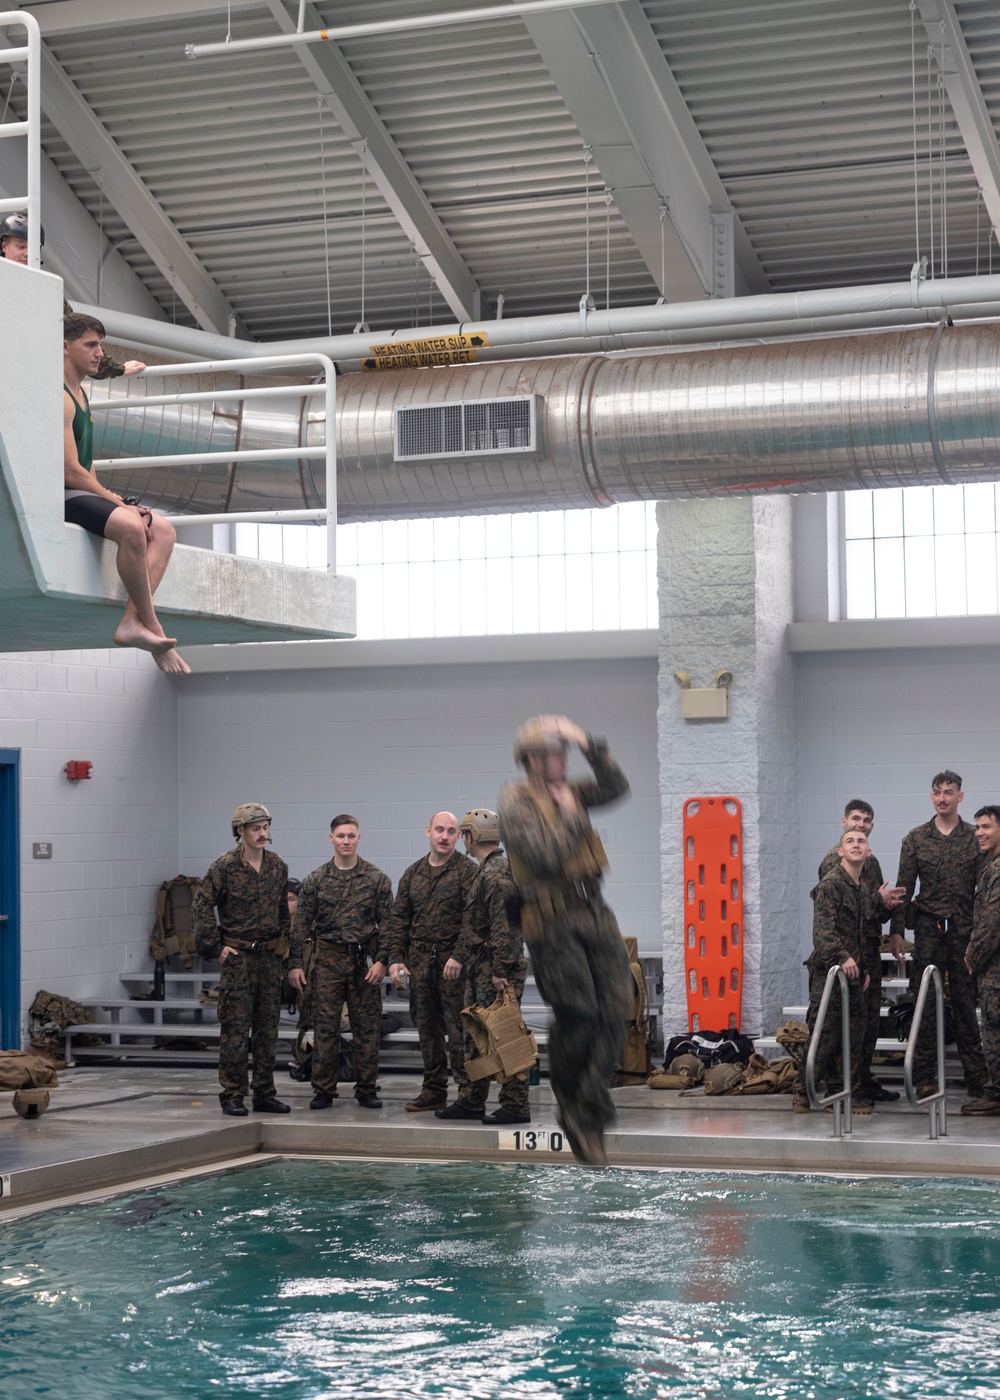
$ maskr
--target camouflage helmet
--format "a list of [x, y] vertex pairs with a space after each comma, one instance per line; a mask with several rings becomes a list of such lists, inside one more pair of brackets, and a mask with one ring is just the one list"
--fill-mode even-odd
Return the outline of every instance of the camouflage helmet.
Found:
[[48, 1090], [41, 1088], [18, 1089], [13, 1095], [13, 1106], [18, 1115], [26, 1119], [34, 1119], [39, 1117], [45, 1112], [49, 1105], [50, 1097]]
[[513, 749], [514, 761], [521, 766], [526, 766], [526, 757], [532, 753], [547, 753], [564, 752], [568, 747], [567, 741], [545, 727], [539, 715], [524, 722], [515, 734]]
[[668, 1068], [668, 1073], [686, 1081], [687, 1085], [696, 1085], [701, 1083], [705, 1076], [705, 1068], [703, 1062], [696, 1056], [692, 1054], [686, 1054], [673, 1058]]
[[265, 821], [270, 824], [272, 817], [267, 808], [259, 803], [252, 802], [239, 805], [233, 815], [231, 824], [234, 838], [239, 842], [242, 829], [247, 824], [258, 821]]
[[490, 843], [499, 843], [501, 839], [497, 814], [492, 810], [486, 808], [469, 810], [459, 822], [459, 829], [463, 834], [468, 833], [471, 837], [473, 844]]
[[[26, 209], [9, 213], [0, 222], [0, 244], [6, 237], [12, 237], [28, 241], [28, 215]], [[40, 243], [44, 246], [44, 229], [40, 227]]]

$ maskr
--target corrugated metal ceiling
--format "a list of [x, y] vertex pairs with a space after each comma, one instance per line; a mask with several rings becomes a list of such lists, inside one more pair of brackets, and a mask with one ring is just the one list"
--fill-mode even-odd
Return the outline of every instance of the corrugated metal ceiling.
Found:
[[[954, 275], [987, 269], [988, 227], [964, 144], [928, 58], [928, 34], [905, 0], [643, 0], [642, 8], [719, 175], [774, 291], [906, 278], [919, 250]], [[203, 15], [49, 34], [50, 49], [254, 337], [265, 339], [350, 330], [362, 315], [362, 230], [365, 247], [363, 314], [374, 329], [453, 321], [453, 315], [387, 205], [291, 49], [189, 61], [183, 46], [226, 37], [225, 7]], [[587, 202], [583, 139], [520, 18], [349, 41], [341, 50], [485, 297], [487, 317], [502, 291], [507, 315], [573, 311], [587, 283], [588, 212], [591, 291], [599, 305], [645, 303], [657, 298], [656, 280], [593, 166]], [[169, 284], [102, 194], [99, 172], [84, 170], [56, 131], [45, 123], [44, 149], [168, 314], [190, 323]], [[958, 0], [956, 6], [991, 116], [1000, 122], [1000, 16], [994, 3]], [[469, 7], [473, 0], [365, 0], [364, 5], [321, 4], [324, 24]], [[233, 38], [275, 32], [275, 20], [262, 5], [233, 10]]]

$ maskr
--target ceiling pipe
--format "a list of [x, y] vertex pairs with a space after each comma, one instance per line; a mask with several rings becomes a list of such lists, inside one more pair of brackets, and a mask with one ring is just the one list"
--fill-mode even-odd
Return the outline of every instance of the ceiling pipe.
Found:
[[476, 362], [547, 355], [826, 334], [936, 322], [945, 313], [957, 320], [1000, 316], [1000, 275], [932, 280], [598, 310], [576, 309], [565, 313], [487, 321], [250, 344], [215, 334], [91, 306], [77, 308], [102, 320], [110, 338], [128, 346], [157, 350], [195, 359], [241, 358], [313, 352], [326, 354], [340, 365], [361, 366], [379, 350], [402, 341], [444, 341], [457, 335], [484, 341], [475, 352]]
[[288, 47], [292, 45], [342, 41], [356, 38], [450, 26], [467, 23], [541, 13], [557, 10], [582, 8], [598, 4], [620, 4], [623, 0], [511, 0], [511, 3], [450, 12], [400, 17], [388, 20], [362, 22], [310, 31], [303, 30], [303, 9], [300, 7], [299, 28], [293, 33], [261, 36], [242, 40], [233, 40], [185, 45], [185, 54], [190, 59]]
[[[631, 357], [590, 355], [348, 376], [339, 384], [337, 414], [338, 508], [343, 522], [602, 506], [630, 501], [973, 482], [1000, 479], [1000, 324], [949, 326], [942, 320], [936, 326], [879, 334]], [[323, 415], [295, 400], [269, 399], [263, 411], [252, 399], [237, 417], [200, 403], [183, 409], [143, 408], [143, 394], [158, 394], [156, 380], [143, 377], [95, 383], [94, 395], [128, 400], [128, 409], [104, 415], [94, 453], [104, 457], [196, 450], [211, 456], [191, 472], [165, 466], [116, 477], [116, 486], [159, 508], [193, 514], [320, 506], [323, 486], [308, 458], [282, 462], [267, 458], [268, 447], [316, 445], [326, 437]], [[484, 420], [481, 408], [465, 450], [397, 457], [396, 410], [419, 411], [418, 441], [444, 443], [443, 415], [468, 402], [496, 404], [496, 416]], [[510, 400], [530, 398], [536, 407], [538, 434], [530, 450], [505, 437]], [[233, 464], [227, 454], [236, 446], [261, 449], [253, 462]]]

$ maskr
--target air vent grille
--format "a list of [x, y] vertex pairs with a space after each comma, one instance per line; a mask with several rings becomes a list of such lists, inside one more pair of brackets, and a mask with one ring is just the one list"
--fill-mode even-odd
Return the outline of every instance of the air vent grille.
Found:
[[402, 461], [432, 458], [537, 453], [537, 395], [519, 398], [401, 407], [395, 410], [395, 460]]

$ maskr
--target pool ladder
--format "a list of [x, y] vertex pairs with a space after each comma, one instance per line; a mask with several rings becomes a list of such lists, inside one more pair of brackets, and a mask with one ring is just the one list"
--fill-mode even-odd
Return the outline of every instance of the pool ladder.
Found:
[[[929, 1112], [929, 1138], [947, 1135], [945, 1088], [945, 1056], [942, 976], [938, 968], [932, 964], [924, 969], [921, 980], [910, 1029], [904, 1061], [904, 1085], [907, 1098], [911, 1105], [918, 1108], [927, 1107]], [[919, 1031], [925, 1008], [929, 985], [933, 980], [936, 1015], [937, 1090], [933, 1093], [918, 1099], [913, 1079], [913, 1063]]]
[[[823, 1109], [832, 1104], [834, 1117], [834, 1138], [852, 1133], [849, 992], [848, 980], [841, 966], [836, 965], [828, 972], [809, 1045], [806, 1062], [806, 1088], [811, 1108]], [[904, 1085], [908, 1101], [916, 1108], [928, 1107], [929, 1115], [929, 1137], [947, 1136], [943, 999], [943, 982], [938, 968], [932, 964], [924, 969], [919, 987], [904, 1060]], [[815, 1063], [835, 983], [839, 984], [841, 1007], [841, 1044], [844, 1086], [838, 1091], [820, 1098], [817, 1093], [815, 1079]], [[913, 1081], [913, 1060], [931, 981], [934, 986], [936, 1011], [937, 1088], [934, 1093], [918, 1098]]]
[[[810, 1037], [806, 1062], [806, 1088], [811, 1108], [822, 1110], [832, 1103], [834, 1120], [834, 1137], [839, 1138], [852, 1132], [851, 1096], [852, 1092], [851, 1077], [849, 999], [849, 986], [847, 977], [840, 965], [834, 965], [828, 972], [812, 1033]], [[843, 1088], [820, 1099], [817, 1093], [815, 1079], [815, 1063], [835, 983], [839, 984], [841, 1007], [841, 1042], [843, 1073]]]

